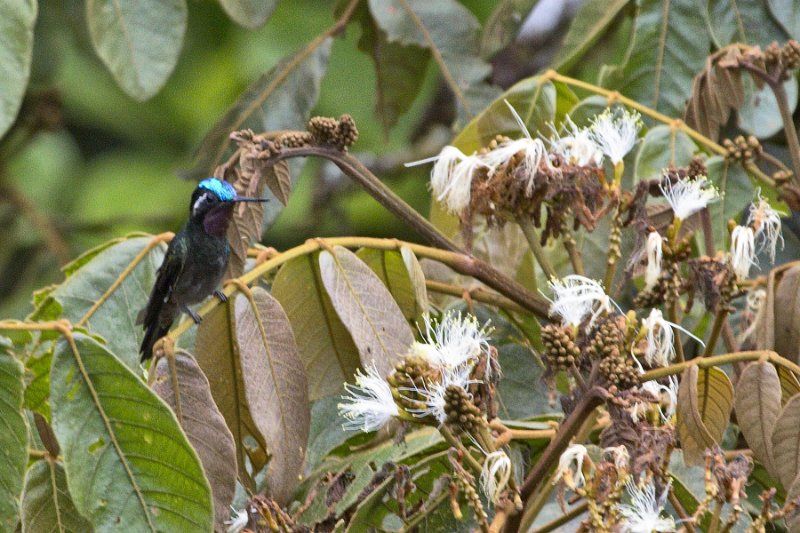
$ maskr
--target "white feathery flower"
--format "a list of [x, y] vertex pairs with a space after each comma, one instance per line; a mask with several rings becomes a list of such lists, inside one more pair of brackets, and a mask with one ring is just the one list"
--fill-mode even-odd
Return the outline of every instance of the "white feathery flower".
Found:
[[431, 188], [437, 200], [443, 203], [450, 213], [460, 214], [469, 204], [471, 196], [471, 185], [474, 172], [482, 167], [490, 168], [478, 155], [467, 156], [457, 148], [452, 146], [445, 146], [437, 156], [404, 164], [408, 167], [434, 162], [434, 166], [431, 172]]
[[[674, 376], [670, 376], [669, 381], [669, 386], [661, 384], [654, 380], [648, 381], [640, 385], [640, 390], [644, 392], [648, 392], [651, 396], [660, 402], [658, 409], [662, 420], [665, 424], [669, 424], [676, 411], [677, 399], [678, 381]], [[638, 418], [647, 412], [649, 405], [645, 402], [638, 402], [631, 407], [630, 413], [634, 423], [638, 423]]]
[[422, 334], [425, 342], [415, 342], [412, 346], [411, 351], [426, 358], [432, 364], [449, 368], [455, 368], [468, 363], [474, 363], [482, 351], [489, 351], [488, 336], [491, 330], [488, 324], [480, 326], [476, 317], [470, 314], [463, 315], [459, 312], [448, 311], [443, 316], [441, 320], [437, 322], [427, 313], [423, 315], [425, 330]]
[[231, 508], [232, 517], [224, 523], [229, 527], [226, 529], [227, 533], [239, 533], [246, 527], [249, 521], [249, 516], [246, 509], [239, 511], [232, 507]]
[[549, 164], [549, 160], [546, 147], [541, 139], [524, 138], [503, 142], [494, 149], [483, 155], [482, 159], [486, 165], [493, 169], [503, 165], [514, 156], [519, 153], [523, 153], [522, 159], [515, 170], [516, 175], [523, 177], [526, 182], [526, 194], [530, 197], [534, 188], [536, 174], [541, 163]]
[[706, 176], [699, 176], [693, 179], [689, 178], [682, 179], [673, 183], [668, 180], [663, 180], [659, 186], [663, 195], [673, 210], [675, 218], [684, 220], [719, 198], [719, 192]]
[[756, 241], [758, 241], [757, 253], [766, 249], [772, 263], [775, 262], [776, 249], [779, 238], [783, 249], [784, 241], [781, 231], [782, 224], [781, 219], [781, 213], [772, 208], [767, 200], [763, 198], [758, 189], [757, 194], [757, 200], [750, 205], [749, 212], [746, 224], [753, 228]]
[[584, 463], [587, 457], [587, 451], [586, 447], [580, 444], [573, 444], [566, 449], [560, 456], [557, 471], [553, 482], [554, 484], [562, 479], [573, 489], [585, 486], [586, 480], [583, 471]]
[[478, 381], [469, 379], [470, 368], [463, 365], [455, 368], [442, 368], [440, 381], [426, 383], [419, 387], [416, 383], [410, 387], [401, 387], [401, 390], [412, 392], [421, 397], [426, 407], [417, 409], [408, 409], [409, 413], [419, 418], [434, 417], [439, 424], [443, 424], [447, 418], [445, 397], [447, 388], [451, 386], [455, 386], [466, 390], [469, 385]]
[[491, 502], [497, 503], [500, 497], [507, 486], [511, 476], [512, 471], [512, 467], [510, 459], [506, 453], [500, 449], [486, 455], [482, 468], [480, 479], [481, 486], [485, 495], [489, 498]]
[[628, 154], [638, 140], [638, 133], [642, 125], [641, 116], [638, 112], [622, 109], [612, 110], [608, 108], [593, 119], [591, 129], [592, 139], [602, 151], [616, 165], [623, 160], [624, 156]]
[[741, 345], [754, 335], [759, 324], [760, 316], [764, 310], [764, 304], [767, 298], [767, 292], [762, 288], [749, 291], [746, 297], [746, 304], [743, 316], [743, 323], [748, 325], [740, 334], [737, 339]]
[[664, 319], [662, 312], [656, 309], [652, 309], [647, 319], [642, 320], [643, 325], [647, 330], [647, 346], [645, 354], [645, 361], [651, 366], [668, 366], [675, 356], [674, 339], [674, 334], [673, 329], [678, 329], [691, 337], [704, 346], [704, 342], [687, 330], [679, 325]]
[[737, 277], [742, 280], [748, 277], [751, 266], [756, 264], [755, 255], [755, 239], [753, 229], [746, 226], [736, 226], [731, 235], [731, 242], [730, 259], [731, 265]]
[[348, 420], [342, 425], [345, 430], [359, 430], [365, 432], [374, 431], [381, 428], [392, 418], [398, 416], [399, 411], [393, 397], [391, 389], [387, 381], [380, 376], [376, 367], [374, 365], [367, 368], [366, 374], [359, 370], [357, 371], [355, 384], [345, 384], [345, 388], [348, 394], [341, 397], [345, 402], [338, 404], [339, 414]]
[[551, 123], [550, 126], [554, 136], [550, 139], [551, 150], [556, 153], [562, 156], [569, 164], [581, 166], [594, 165], [601, 165], [603, 158], [603, 152], [593, 139], [591, 129], [587, 128], [580, 128], [567, 116], [564, 121], [566, 134], [562, 135], [558, 133]]
[[611, 312], [613, 301], [607, 296], [599, 282], [579, 275], [568, 275], [560, 280], [554, 279], [548, 283], [555, 297], [551, 300], [550, 314], [559, 316], [567, 324], [574, 326], [579, 326], [586, 316], [591, 314], [590, 326], [602, 311]]
[[622, 524], [622, 531], [626, 533], [651, 533], [656, 532], [661, 533], [674, 532], [676, 527], [673, 517], [661, 517], [669, 487], [668, 485], [659, 499], [656, 495], [655, 485], [649, 482], [642, 487], [637, 486], [630, 477], [626, 483], [627, 492], [631, 500], [631, 504], [619, 504], [616, 509], [626, 519]]
[[652, 289], [656, 284], [661, 275], [663, 252], [662, 247], [663, 239], [658, 231], [651, 231], [648, 236], [646, 247], [647, 262], [645, 276], [645, 289]]

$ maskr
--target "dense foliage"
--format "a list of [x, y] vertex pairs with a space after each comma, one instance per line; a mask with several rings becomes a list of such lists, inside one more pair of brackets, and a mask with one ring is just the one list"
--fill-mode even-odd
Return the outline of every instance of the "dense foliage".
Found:
[[[800, 146], [793, 117], [798, 97], [800, 19], [790, 1], [583, 1], [550, 68], [503, 89], [495, 84], [507, 53], [535, 1], [506, 0], [479, 16], [455, 0], [348, 0], [332, 8], [335, 21], [251, 82], [201, 139], [183, 176], [191, 181], [211, 175], [229, 180], [240, 194], [267, 196], [272, 202], [237, 206], [227, 235], [233, 251], [222, 298], [211, 298], [197, 309], [201, 324], [185, 319], [156, 344], [154, 361], [142, 366], [138, 352], [143, 333], [137, 322], [173, 233], [132, 233], [92, 247], [64, 265], [60, 281], [35, 291], [26, 318], [0, 320], [0, 529], [11, 531], [434, 531], [798, 531], [800, 494], [800, 315], [795, 310], [800, 274], [794, 212], [800, 208]], [[31, 147], [58, 124], [47, 120], [58, 100], [28, 82], [50, 5], [37, 14], [36, 0], [14, 0], [0, 6], [0, 180], [11, 216], [21, 212], [42, 234], [50, 254], [70, 255], [74, 243], [10, 176], [37, 152]], [[87, 40], [121, 91], [139, 101], [169, 89], [192, 9], [184, 0], [141, 2], [92, 0], [80, 5]], [[324, 173], [352, 181], [404, 226], [410, 238], [302, 235], [307, 241], [280, 251], [259, 243], [281, 209], [300, 193], [296, 178], [305, 161], [327, 161]], [[342, 41], [373, 59], [375, 124], [403, 138], [401, 156], [382, 157], [376, 132], [366, 135], [378, 158], [359, 152], [364, 135], [349, 108], [334, 109], [337, 118], [312, 116], [329, 77], [346, 78], [353, 67], [333, 60]], [[380, 178], [403, 175], [418, 184], [429, 168], [433, 208], [423, 217]], [[257, 29], [269, 20], [278, 2], [219, 0], [220, 7], [240, 26]], [[420, 111], [418, 100], [458, 132], [446, 145], [433, 134], [414, 136], [402, 122]]]

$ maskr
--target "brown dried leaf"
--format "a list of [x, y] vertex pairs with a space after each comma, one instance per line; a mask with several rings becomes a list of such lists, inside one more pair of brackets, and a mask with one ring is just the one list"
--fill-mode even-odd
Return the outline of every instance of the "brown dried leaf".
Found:
[[739, 426], [755, 456], [773, 476], [778, 476], [773, 459], [772, 446], [772, 433], [781, 410], [781, 389], [779, 377], [775, 367], [769, 363], [754, 362], [748, 365], [742, 373], [737, 384], [735, 396], [736, 413]]
[[[253, 472], [258, 472], [265, 465], [267, 448], [264, 436], [265, 429], [257, 426], [250, 411], [244, 389], [244, 383], [239, 358], [239, 349], [235, 341], [233, 332], [236, 327], [232, 309], [233, 304], [230, 300], [227, 304], [219, 305], [206, 315], [198, 328], [195, 345], [196, 361], [208, 379], [212, 396], [233, 436], [237, 451], [238, 476], [249, 490], [255, 491], [255, 482], [245, 466], [248, 458], [253, 466]], [[252, 437], [257, 445], [256, 449], [245, 448], [245, 438], [248, 436]]]
[[417, 307], [417, 316], [426, 313], [429, 308], [429, 303], [425, 276], [421, 265], [416, 256], [410, 248], [403, 246], [400, 251], [402, 258], [409, 275], [414, 288], [415, 300]]
[[162, 358], [158, 360], [155, 372], [155, 380], [151, 387], [174, 411], [181, 426], [200, 459], [214, 498], [215, 528], [221, 531], [225, 529], [225, 522], [229, 516], [229, 508], [235, 494], [237, 471], [236, 450], [233, 436], [226, 425], [224, 417], [213, 400], [208, 380], [193, 357], [189, 353], [179, 351], [175, 356], [175, 382], [168, 358]]
[[266, 474], [266, 479], [271, 497], [283, 506], [288, 503], [297, 487], [302, 470], [310, 424], [310, 411], [306, 378], [289, 320], [278, 301], [262, 288], [256, 287], [252, 289], [252, 300], [246, 294], [238, 294], [235, 299], [236, 337], [240, 352], [240, 361], [243, 374], [244, 390], [249, 409], [257, 426], [261, 428], [271, 455]]
[[719, 129], [726, 124], [732, 112], [738, 110], [744, 103], [744, 87], [736, 58], [739, 52], [735, 47], [731, 47], [725, 54], [719, 57], [710, 57], [706, 62], [706, 68], [694, 77], [692, 88], [692, 92], [686, 108], [685, 123], [715, 141], [719, 138]]
[[773, 458], [774, 464], [779, 466], [777, 474], [784, 487], [790, 487], [800, 471], [800, 396], [795, 396], [785, 405], [776, 422], [772, 436]]
[[781, 402], [784, 406], [791, 398], [800, 393], [800, 382], [793, 372], [779, 366], [777, 370], [780, 381], [781, 389]]
[[774, 289], [774, 350], [784, 357], [794, 362], [800, 362], [800, 264], [796, 264], [783, 272], [778, 285]]
[[315, 400], [338, 393], [343, 389], [343, 383], [351, 379], [359, 365], [358, 351], [349, 333], [337, 315], [323, 286], [319, 270], [318, 254], [310, 254], [289, 261], [278, 272], [272, 286], [272, 294], [281, 304], [291, 323], [306, 374], [310, 399]]
[[321, 252], [319, 260], [322, 281], [340, 318], [350, 333], [359, 352], [362, 365], [375, 364], [380, 374], [384, 376], [390, 373], [396, 363], [406, 354], [414, 339], [412, 332], [399, 307], [379, 278], [355, 254], [338, 245], [332, 252], [326, 251]]
[[[240, 202], [235, 205], [232, 222], [229, 226], [227, 235], [231, 248], [231, 255], [225, 279], [231, 279], [239, 276], [243, 273], [247, 257], [247, 250], [252, 241], [261, 239], [264, 207], [263, 203], [255, 202]], [[264, 181], [257, 169], [257, 156], [258, 148], [249, 137], [237, 140], [241, 149], [239, 171], [232, 172], [238, 177], [232, 183], [238, 195], [256, 197], [262, 197]], [[220, 169], [216, 172], [219, 176]]]
[[701, 369], [696, 365], [691, 365], [683, 373], [678, 393], [677, 417], [678, 421], [677, 426], [685, 462], [689, 466], [703, 464], [705, 449], [719, 443], [727, 426], [733, 405], [733, 387], [727, 375], [720, 369], [713, 367]]

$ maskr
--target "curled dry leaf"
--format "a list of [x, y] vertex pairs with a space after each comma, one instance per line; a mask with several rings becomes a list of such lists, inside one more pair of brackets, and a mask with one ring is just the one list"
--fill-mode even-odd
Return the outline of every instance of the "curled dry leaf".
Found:
[[235, 443], [222, 414], [214, 402], [208, 380], [193, 357], [188, 353], [179, 351], [172, 362], [166, 357], [158, 360], [155, 372], [155, 380], [151, 387], [174, 411], [180, 424], [198, 455], [210, 485], [214, 502], [215, 526], [216, 530], [224, 530], [224, 524], [229, 515], [229, 508], [235, 494], [237, 471]]
[[686, 464], [690, 466], [703, 464], [705, 449], [719, 444], [728, 423], [733, 405], [734, 390], [729, 378], [723, 371], [715, 367], [701, 369], [696, 365], [691, 365], [683, 373], [678, 393], [677, 416], [678, 420], [677, 427]]
[[737, 384], [735, 396], [735, 405], [738, 424], [755, 456], [773, 476], [778, 477], [778, 473], [773, 460], [772, 439], [772, 433], [781, 410], [781, 388], [778, 373], [772, 364], [756, 362], [748, 365], [742, 373]]
[[715, 141], [719, 138], [719, 129], [728, 122], [731, 112], [739, 109], [744, 103], [745, 93], [740, 70], [738, 68], [738, 48], [730, 47], [716, 53], [707, 59], [705, 69], [695, 76], [692, 86], [692, 93], [687, 105], [685, 115], [685, 122], [691, 127]]
[[363, 365], [375, 364], [380, 374], [385, 376], [392, 370], [395, 364], [408, 350], [414, 339], [411, 329], [391, 294], [372, 270], [354, 254], [345, 248], [338, 246], [331, 251], [322, 251], [319, 258], [321, 277], [332, 303], [343, 323], [350, 333], [357, 348]]
[[271, 454], [266, 475], [266, 480], [270, 494], [280, 505], [286, 505], [297, 488], [304, 461], [310, 425], [310, 412], [307, 381], [289, 320], [278, 301], [262, 288], [255, 287], [250, 295], [240, 294], [235, 297], [236, 341], [238, 345], [246, 399], [251, 413], [258, 426], [263, 429], [267, 447]]

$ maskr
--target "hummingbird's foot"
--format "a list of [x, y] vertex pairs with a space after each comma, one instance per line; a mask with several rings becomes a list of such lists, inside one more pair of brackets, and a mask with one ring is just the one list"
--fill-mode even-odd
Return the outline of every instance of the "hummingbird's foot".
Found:
[[228, 297], [221, 291], [219, 290], [215, 290], [213, 294], [215, 296], [221, 301], [219, 302], [225, 303], [228, 301]]
[[182, 305], [182, 310], [191, 317], [195, 324], [199, 325], [202, 321], [202, 317], [199, 316], [196, 312], [184, 305], [183, 307]]

